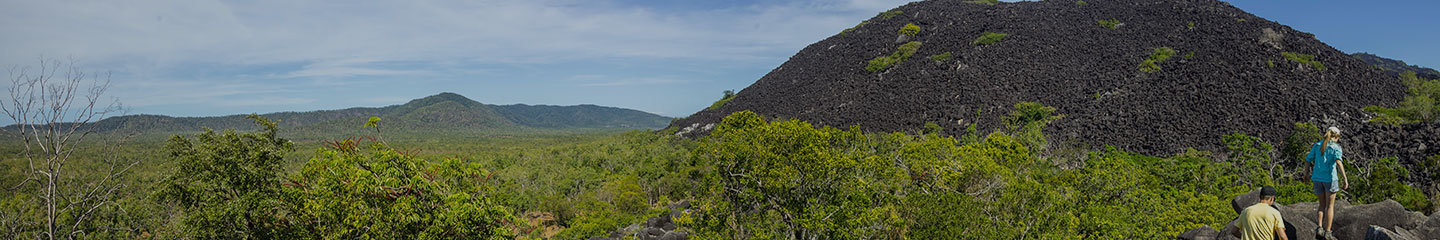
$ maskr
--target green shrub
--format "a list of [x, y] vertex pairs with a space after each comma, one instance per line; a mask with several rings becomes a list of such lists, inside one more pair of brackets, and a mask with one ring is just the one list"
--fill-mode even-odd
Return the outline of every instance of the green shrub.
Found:
[[893, 10], [889, 11], [883, 12], [877, 15], [877, 17], [881, 18], [883, 20], [887, 20], [891, 18], [900, 14], [903, 14], [903, 11], [897, 10]]
[[1111, 18], [1113, 19], [1105, 20], [1097, 20], [1097, 23], [1102, 26], [1108, 29], [1115, 29], [1121, 24], [1118, 20]]
[[[1373, 203], [1383, 201], [1387, 199], [1392, 199], [1402, 204], [1406, 209], [1428, 213], [1433, 212], [1435, 208], [1434, 204], [1418, 189], [1405, 183], [1405, 179], [1410, 179], [1411, 171], [1403, 165], [1399, 164], [1394, 157], [1381, 158], [1368, 168], [1372, 169], [1367, 174], [1356, 169], [1347, 168], [1347, 172], [1352, 177], [1360, 176], [1356, 178], [1350, 179], [1352, 185], [1348, 189], [1357, 203]], [[1346, 165], [1350, 167], [1354, 165]]]
[[1236, 21], [1239, 22], [1244, 22], [1247, 20], [1243, 18], [1236, 18]]
[[841, 34], [843, 35], [853, 31], [854, 30], [867, 24], [868, 24], [868, 19], [867, 21], [863, 21], [857, 24], [856, 26], [842, 30]]
[[917, 25], [909, 23], [905, 25], [900, 29], [899, 29], [898, 33], [902, 35], [914, 36], [922, 29]]
[[921, 133], [924, 134], [936, 134], [943, 130], [939, 125], [933, 122], [927, 122], [923, 125]]
[[1193, 52], [1190, 52], [1183, 56], [1187, 59], [1193, 58], [1195, 56], [1195, 52], [1191, 51]]
[[1282, 52], [1282, 56], [1287, 59], [1303, 64], [1308, 65], [1316, 69], [1321, 71], [1325, 70], [1324, 64], [1319, 61], [1315, 60], [1313, 55], [1294, 53], [1296, 52]]
[[1271, 68], [1274, 68], [1275, 66], [1274, 61], [1272, 60], [1267, 60], [1267, 66]]
[[711, 110], [716, 109], [722, 106], [730, 100], [735, 96], [735, 94], [733, 90], [725, 90], [723, 93], [723, 97], [710, 105], [712, 106], [707, 107], [707, 110]]
[[1160, 47], [1153, 50], [1152, 54], [1148, 56], [1145, 60], [1143, 60], [1140, 66], [1140, 70], [1148, 73], [1152, 73], [1161, 70], [1161, 67], [1157, 64], [1169, 59], [1175, 52], [1174, 50], [1168, 47]]
[[1435, 80], [1419, 78], [1413, 71], [1408, 71], [1399, 75], [1403, 84], [1407, 86], [1407, 95], [1396, 108], [1388, 108], [1377, 106], [1368, 106], [1364, 108], [1365, 111], [1377, 114], [1377, 116], [1369, 121], [1391, 125], [1397, 125], [1405, 123], [1430, 122], [1440, 119], [1440, 104], [1435, 100], [1440, 99], [1440, 80]]
[[1191, 21], [1187, 22], [1188, 29], [1194, 29], [1196, 25], [1194, 21]]
[[161, 181], [159, 189], [154, 196], [160, 203], [175, 206], [181, 212], [180, 227], [186, 238], [294, 238], [297, 230], [281, 224], [285, 220], [279, 216], [295, 215], [286, 210], [281, 180], [283, 156], [294, 150], [294, 142], [277, 137], [278, 128], [275, 122], [251, 113], [247, 118], [262, 126], [264, 130], [248, 133], [240, 133], [230, 130], [219, 133], [209, 129], [192, 137], [172, 136], [164, 146], [175, 165], [175, 172]]
[[972, 44], [977, 46], [984, 45], [988, 45], [1000, 42], [1000, 41], [1009, 34], [1005, 33], [1000, 33], [984, 32], [981, 36], [975, 39]]
[[1302, 122], [1295, 123], [1291, 134], [1284, 139], [1285, 143], [1281, 150], [1283, 161], [1296, 164], [1304, 162], [1304, 157], [1308, 154], [1311, 149], [1312, 144], [1322, 139], [1321, 130], [1313, 124]]
[[865, 69], [872, 73], [885, 69], [891, 66], [902, 62], [914, 54], [922, 44], [920, 41], [912, 41], [899, 46], [891, 55], [878, 57], [869, 61]]
[[1078, 5], [1082, 5], [1081, 6], [1088, 4], [1084, 1], [1082, 0], [1080, 1], [1076, 1], [1077, 6]]
[[966, 2], [969, 2], [967, 3], [983, 4], [988, 5], [992, 5], [992, 6], [997, 4], [1000, 2], [997, 0], [971, 0]]
[[952, 52], [945, 52], [943, 53], [929, 56], [931, 60], [938, 62], [944, 62], [949, 60], [952, 58], [951, 53]]

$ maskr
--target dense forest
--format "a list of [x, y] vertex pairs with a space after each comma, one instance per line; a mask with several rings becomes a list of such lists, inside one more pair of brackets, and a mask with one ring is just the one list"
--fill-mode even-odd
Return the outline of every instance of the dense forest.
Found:
[[[1170, 156], [1145, 156], [1110, 147], [1096, 152], [1051, 141], [1041, 132], [1048, 122], [1066, 117], [1039, 103], [1021, 102], [1005, 115], [1006, 129], [988, 133], [969, 131], [959, 136], [939, 135], [936, 127], [881, 134], [816, 126], [797, 120], [771, 119], [746, 111], [727, 116], [708, 138], [677, 139], [672, 131], [517, 136], [484, 141], [456, 139], [396, 140], [415, 137], [382, 132], [385, 121], [376, 117], [359, 127], [369, 134], [302, 144], [276, 136], [283, 130], [262, 116], [248, 116], [261, 130], [241, 132], [231, 130], [177, 135], [162, 143], [120, 145], [84, 144], [70, 175], [76, 183], [104, 176], [104, 159], [144, 159], [137, 169], [111, 180], [125, 183], [81, 220], [79, 208], [57, 213], [59, 236], [89, 238], [545, 238], [578, 239], [603, 236], [649, 218], [673, 214], [666, 207], [682, 201], [692, 205], [674, 216], [675, 228], [701, 238], [755, 238], [926, 239], [959, 237], [980, 239], [1055, 238], [1169, 238], [1199, 225], [1221, 226], [1235, 217], [1227, 200], [1262, 185], [1279, 186], [1282, 204], [1314, 200], [1295, 146], [1275, 146], [1240, 132], [1224, 136], [1219, 153], [1191, 150]], [[1434, 164], [1411, 170], [1386, 157], [1368, 169], [1351, 169], [1354, 187], [1342, 197], [1357, 203], [1396, 199], [1408, 209], [1433, 213], [1436, 201], [1398, 179], [1415, 171], [1437, 172]], [[47, 237], [49, 223], [33, 184], [21, 184], [2, 200], [4, 238]], [[1317, 127], [1299, 122], [1290, 142], [1306, 143], [1319, 138]], [[24, 162], [13, 157], [5, 160], [5, 184], [18, 183]], [[23, 155], [12, 138], [6, 156]]]

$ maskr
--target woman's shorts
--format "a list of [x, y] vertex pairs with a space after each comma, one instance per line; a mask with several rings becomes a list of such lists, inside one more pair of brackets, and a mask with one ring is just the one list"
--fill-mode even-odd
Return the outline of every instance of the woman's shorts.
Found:
[[1339, 192], [1340, 190], [1338, 185], [1330, 182], [1321, 182], [1316, 181], [1312, 182], [1314, 194], [1319, 195]]

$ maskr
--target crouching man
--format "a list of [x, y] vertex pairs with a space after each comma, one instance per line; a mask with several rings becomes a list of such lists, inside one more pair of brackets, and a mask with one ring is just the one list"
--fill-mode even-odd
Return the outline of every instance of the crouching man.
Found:
[[1257, 204], [1247, 207], [1240, 213], [1237, 231], [1230, 232], [1230, 234], [1243, 240], [1271, 240], [1275, 239], [1288, 240], [1285, 230], [1284, 222], [1280, 213], [1273, 205], [1275, 204], [1275, 199], [1278, 194], [1275, 188], [1268, 186], [1263, 186], [1260, 192], [1260, 200]]

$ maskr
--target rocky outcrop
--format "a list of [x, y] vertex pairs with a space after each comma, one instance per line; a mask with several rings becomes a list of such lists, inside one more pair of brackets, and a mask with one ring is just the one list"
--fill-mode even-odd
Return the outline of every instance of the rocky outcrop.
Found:
[[[1110, 145], [1132, 152], [1160, 156], [1178, 153], [1189, 147], [1205, 150], [1217, 150], [1221, 136], [1239, 131], [1275, 143], [1282, 142], [1296, 122], [1322, 123], [1326, 118], [1345, 126], [1365, 122], [1364, 105], [1396, 105], [1407, 92], [1397, 79], [1298, 30], [1249, 13], [1217, 0], [1123, 0], [1091, 1], [1083, 6], [1071, 1], [1030, 1], [989, 5], [968, 3], [964, 0], [932, 0], [911, 3], [894, 9], [904, 14], [869, 19], [866, 24], [809, 45], [720, 107], [701, 111], [669, 125], [675, 129], [716, 123], [729, 114], [746, 109], [772, 118], [793, 118], [814, 124], [844, 128], [855, 125], [866, 131], [917, 131], [927, 122], [940, 123], [944, 134], [961, 135], [969, 123], [978, 123], [981, 134], [1003, 128], [998, 118], [1020, 101], [1037, 101], [1067, 116], [1050, 124], [1045, 132], [1054, 141], [1077, 141], [1093, 146]], [[875, 73], [865, 70], [867, 61], [896, 52], [897, 29], [911, 22], [923, 29], [909, 40], [923, 43], [913, 57]], [[1145, 72], [1138, 67], [1160, 46], [1175, 50], [1170, 59], [1158, 62], [1159, 71]], [[997, 43], [977, 46], [972, 41], [986, 32], [1010, 34]], [[1111, 18], [1125, 25], [1111, 30], [1096, 23]], [[1286, 52], [1313, 56], [1313, 62], [1284, 57]], [[944, 62], [926, 57], [949, 52], [952, 57]], [[692, 131], [686, 136], [702, 136], [706, 131]]]
[[688, 199], [668, 204], [669, 213], [654, 216], [648, 219], [643, 223], [633, 224], [627, 227], [613, 231], [606, 237], [592, 237], [588, 240], [614, 240], [625, 239], [650, 240], [684, 240], [689, 238], [690, 233], [681, 229], [674, 223], [674, 219], [689, 211], [690, 204]]
[[[1335, 206], [1334, 225], [1331, 230], [1337, 239], [1440, 239], [1440, 212], [1427, 217], [1420, 213], [1406, 210], [1403, 206], [1392, 200], [1369, 204], [1353, 205], [1346, 201], [1338, 200]], [[1281, 213], [1286, 225], [1286, 231], [1290, 239], [1310, 239], [1315, 236], [1314, 230], [1318, 227], [1316, 210], [1319, 205], [1315, 202], [1304, 202], [1295, 204], [1275, 206]], [[1176, 237], [1179, 239], [1234, 239], [1229, 233], [1237, 228], [1238, 221], [1232, 221], [1219, 231], [1214, 231], [1209, 226], [1193, 229]], [[1258, 190], [1240, 195], [1232, 199], [1232, 206], [1250, 206], [1258, 202]], [[1243, 208], [1235, 208], [1237, 215]]]

